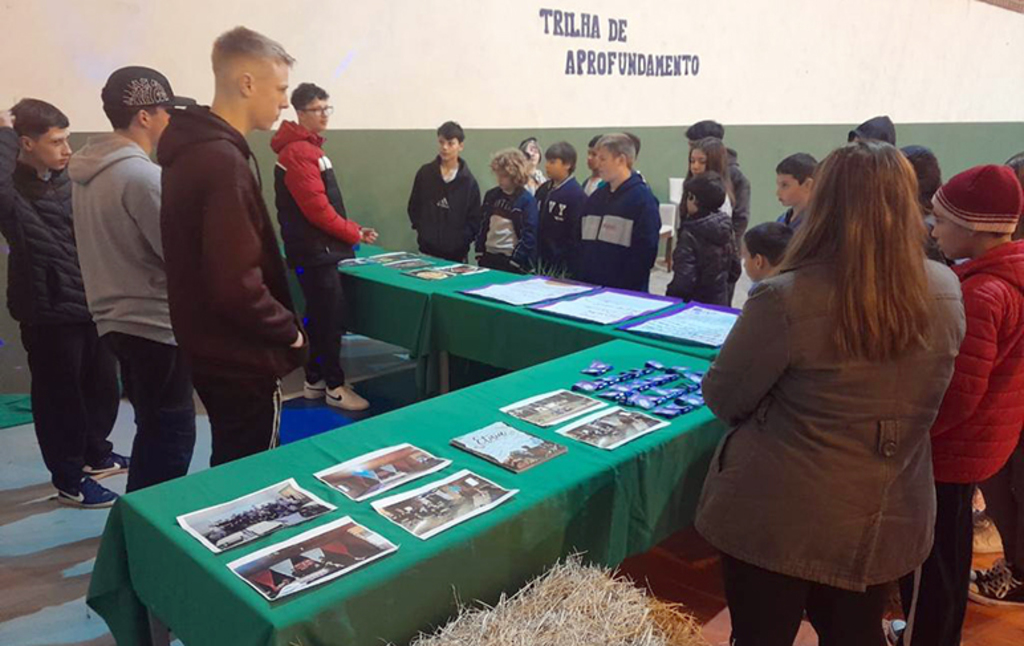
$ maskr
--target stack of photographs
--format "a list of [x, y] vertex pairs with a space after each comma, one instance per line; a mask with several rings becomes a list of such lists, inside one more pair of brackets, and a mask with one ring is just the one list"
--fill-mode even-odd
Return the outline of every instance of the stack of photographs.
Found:
[[471, 275], [485, 272], [489, 269], [463, 264], [457, 264], [445, 266], [434, 266], [405, 272], [405, 275], [425, 280], [444, 280], [450, 278], [467, 275]]
[[383, 537], [356, 523], [348, 516], [303, 533], [293, 538], [230, 562], [228, 568], [267, 599], [273, 601], [302, 591], [342, 576], [371, 562], [397, 551], [398, 547]]
[[557, 431], [560, 434], [601, 449], [612, 450], [638, 438], [669, 425], [667, 421], [660, 420], [640, 412], [614, 407], [599, 412], [577, 421]]
[[463, 470], [451, 476], [426, 485], [415, 490], [383, 499], [372, 504], [373, 508], [383, 516], [418, 538], [426, 540], [460, 523], [491, 510], [514, 496], [519, 490], [507, 490], [494, 483], [467, 470]]
[[605, 407], [605, 403], [565, 389], [562, 389], [529, 398], [501, 408], [501, 412], [517, 418], [540, 427], [550, 427], [591, 411]]
[[313, 475], [329, 486], [339, 491], [352, 500], [359, 502], [451, 465], [451, 460], [440, 459], [410, 444], [401, 444], [372, 452], [318, 472]]
[[566, 447], [520, 431], [502, 422], [498, 422], [468, 434], [456, 438], [451, 441], [452, 445], [515, 473], [519, 473], [565, 453]]
[[225, 503], [179, 516], [176, 520], [180, 526], [207, 548], [216, 553], [240, 546], [285, 528], [299, 525], [336, 509], [337, 508], [298, 486], [294, 479], [290, 479]]

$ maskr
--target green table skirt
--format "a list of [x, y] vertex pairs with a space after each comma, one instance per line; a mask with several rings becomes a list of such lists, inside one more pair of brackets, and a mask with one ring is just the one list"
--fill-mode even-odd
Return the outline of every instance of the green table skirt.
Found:
[[[454, 598], [494, 602], [501, 593], [511, 593], [559, 558], [583, 550], [590, 561], [611, 565], [646, 550], [675, 531], [690, 525], [710, 457], [725, 428], [705, 408], [675, 420], [671, 425], [611, 452], [593, 448], [502, 415], [497, 408], [527, 397], [570, 385], [583, 377], [578, 372], [596, 358], [613, 363], [618, 370], [641, 366], [648, 359], [705, 370], [707, 364], [695, 358], [618, 340], [262, 454], [124, 496], [113, 509], [103, 536], [87, 603], [106, 619], [120, 646], [148, 643], [147, 607], [187, 645], [285, 645], [405, 643], [418, 632], [443, 624], [454, 612]], [[373, 512], [369, 501], [355, 504], [312, 477], [314, 472], [366, 452], [406, 441], [454, 462], [449, 468], [390, 493], [411, 489], [466, 468], [520, 493], [504, 505], [423, 542]], [[226, 569], [227, 562], [347, 514], [400, 546], [397, 553], [334, 581], [271, 604]], [[176, 516], [235, 498], [293, 476], [306, 489], [338, 506], [338, 510], [301, 526], [290, 528], [223, 554], [212, 554], [175, 524]], [[519, 475], [513, 474], [450, 446], [449, 439], [499, 420], [568, 446], [568, 453]]]

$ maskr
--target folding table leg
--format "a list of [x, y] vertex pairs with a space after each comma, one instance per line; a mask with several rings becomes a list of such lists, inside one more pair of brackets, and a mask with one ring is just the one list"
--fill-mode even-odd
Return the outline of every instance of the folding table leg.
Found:
[[152, 646], [170, 646], [170, 629], [154, 614], [147, 609], [150, 633], [150, 639]]
[[441, 394], [446, 394], [450, 392], [450, 354], [446, 351], [439, 351], [439, 385]]

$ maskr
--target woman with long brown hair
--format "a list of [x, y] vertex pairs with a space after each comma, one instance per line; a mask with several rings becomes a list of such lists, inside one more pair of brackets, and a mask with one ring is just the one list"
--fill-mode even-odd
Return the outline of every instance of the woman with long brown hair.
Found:
[[936, 510], [929, 431], [950, 378], [965, 326], [957, 277], [947, 268], [924, 257], [915, 172], [897, 148], [878, 142], [859, 142], [835, 150], [818, 168], [810, 209], [783, 262], [783, 273], [758, 285], [703, 383], [704, 397], [717, 416], [733, 426], [714, 455], [698, 511], [697, 528], [721, 553], [735, 646], [792, 644], [805, 610], [823, 645], [880, 645], [887, 584], [914, 570], [926, 559], [931, 547]]

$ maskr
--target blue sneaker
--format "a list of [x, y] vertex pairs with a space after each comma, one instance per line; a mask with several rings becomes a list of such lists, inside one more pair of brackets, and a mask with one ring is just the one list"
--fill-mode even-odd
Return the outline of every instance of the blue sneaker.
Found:
[[58, 489], [57, 503], [80, 508], [91, 509], [109, 508], [116, 502], [118, 495], [114, 492], [106, 488], [90, 477], [83, 477], [79, 484], [77, 491], [73, 492]]
[[130, 458], [113, 452], [97, 466], [85, 465], [83, 468], [83, 474], [90, 476], [97, 476], [104, 477], [126, 472], [129, 468]]

